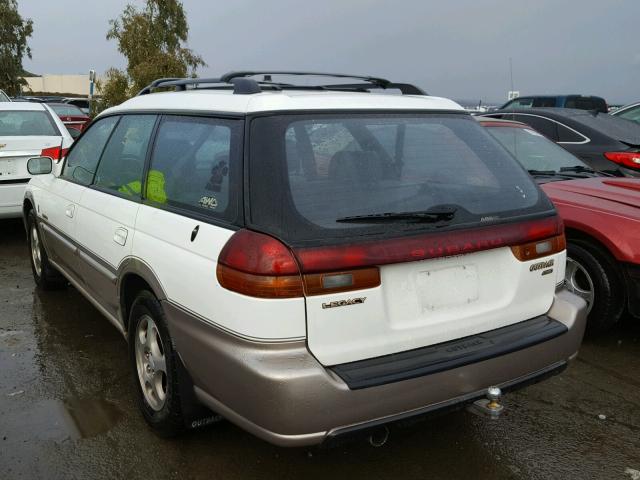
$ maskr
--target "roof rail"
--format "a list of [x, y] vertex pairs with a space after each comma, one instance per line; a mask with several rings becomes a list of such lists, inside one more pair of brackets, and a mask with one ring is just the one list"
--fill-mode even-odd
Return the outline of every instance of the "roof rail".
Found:
[[239, 71], [226, 73], [219, 78], [224, 81], [229, 81], [235, 78], [244, 78], [262, 75], [271, 82], [271, 76], [275, 75], [296, 76], [313, 76], [339, 78], [359, 80], [363, 83], [351, 84], [335, 84], [308, 86], [302, 86], [286, 85], [286, 87], [303, 88], [320, 88], [330, 90], [368, 90], [369, 88], [392, 89], [398, 89], [402, 94], [409, 95], [426, 95], [426, 92], [420, 88], [412, 84], [392, 82], [386, 79], [378, 77], [336, 73], [318, 72], [290, 71]]
[[[207, 89], [233, 89], [233, 94], [252, 94], [261, 92], [263, 89], [276, 90], [288, 89], [305, 90], [352, 91], [368, 92], [372, 89], [396, 89], [405, 95], [427, 95], [424, 91], [418, 87], [407, 83], [395, 83], [383, 78], [367, 76], [313, 72], [287, 71], [239, 71], [227, 73], [218, 78], [162, 78], [154, 81], [139, 92], [137, 96], [148, 94], [157, 89], [173, 87], [175, 91], [185, 91], [189, 88], [194, 89], [202, 88]], [[285, 83], [272, 82], [272, 75], [329, 77], [344, 79], [359, 80], [359, 83], [300, 85]], [[257, 80], [249, 77], [259, 76], [263, 75], [263, 80]]]

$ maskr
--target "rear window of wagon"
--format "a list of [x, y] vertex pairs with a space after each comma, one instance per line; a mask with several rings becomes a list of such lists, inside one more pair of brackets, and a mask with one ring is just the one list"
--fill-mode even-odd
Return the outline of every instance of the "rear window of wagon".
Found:
[[[250, 222], [269, 232], [293, 242], [364, 235], [392, 235], [428, 229], [469, 226], [552, 210], [551, 206], [516, 160], [468, 115], [451, 113], [360, 113], [338, 114], [334, 113], [294, 114], [259, 117], [252, 120], [250, 130]], [[443, 205], [453, 205], [457, 208], [456, 217], [445, 225], [439, 224], [395, 222], [387, 224], [345, 223], [337, 220], [345, 217], [386, 213], [423, 211]]]

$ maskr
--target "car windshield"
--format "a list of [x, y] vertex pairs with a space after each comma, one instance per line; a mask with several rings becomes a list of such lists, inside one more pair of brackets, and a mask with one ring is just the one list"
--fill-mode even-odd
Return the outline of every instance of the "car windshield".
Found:
[[47, 113], [43, 111], [18, 111], [14, 110], [6, 111], [0, 111], [0, 136], [57, 136], [59, 133]]
[[0, 102], [9, 102], [11, 101], [9, 97], [1, 90], [0, 91]]
[[570, 153], [531, 128], [525, 128], [509, 126], [489, 126], [488, 131], [504, 146], [508, 149], [526, 170], [547, 171], [559, 172], [564, 168], [575, 167], [589, 169], [587, 165]]
[[[251, 128], [251, 184], [250, 188], [252, 217], [276, 234], [299, 239], [351, 235], [355, 229], [370, 229], [372, 234], [388, 229], [440, 228], [446, 226], [501, 220], [535, 210], [542, 200], [530, 177], [496, 141], [467, 114], [387, 114], [322, 115], [281, 115], [254, 119]], [[273, 209], [274, 202], [282, 206], [282, 210]]]
[[54, 111], [57, 115], [62, 116], [85, 116], [85, 114], [77, 107], [73, 105], [49, 105]]

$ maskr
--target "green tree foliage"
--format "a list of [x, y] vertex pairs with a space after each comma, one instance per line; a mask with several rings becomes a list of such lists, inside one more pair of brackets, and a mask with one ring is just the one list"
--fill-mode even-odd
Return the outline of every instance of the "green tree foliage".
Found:
[[110, 21], [110, 29], [107, 34], [107, 39], [116, 41], [120, 52], [126, 57], [127, 65], [126, 70], [110, 69], [99, 86], [102, 97], [98, 106], [99, 110], [115, 105], [134, 95], [153, 80], [163, 77], [181, 77], [194, 76], [198, 67], [205, 65], [203, 59], [186, 46], [189, 28], [182, 3], [178, 0], [148, 0], [140, 10], [129, 3], [119, 18]]
[[27, 44], [27, 40], [33, 33], [33, 23], [30, 19], [24, 20], [19, 13], [16, 0], [0, 0], [0, 88], [10, 95], [20, 94], [20, 86], [27, 84], [22, 77], [23, 73], [22, 61], [24, 56], [31, 58], [31, 51]]

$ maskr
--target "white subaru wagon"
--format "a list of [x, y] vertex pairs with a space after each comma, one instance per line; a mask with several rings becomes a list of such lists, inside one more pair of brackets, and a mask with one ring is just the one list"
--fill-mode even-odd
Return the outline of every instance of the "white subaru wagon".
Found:
[[[151, 427], [166, 436], [223, 417], [267, 441], [284, 446], [314, 445], [338, 436], [477, 400], [491, 387], [513, 390], [561, 371], [578, 351], [585, 325], [585, 302], [563, 289], [565, 254], [564, 227], [551, 203], [520, 166], [469, 114], [451, 100], [427, 96], [418, 88], [373, 77], [311, 76], [302, 83], [273, 81], [281, 72], [237, 72], [213, 79], [167, 79], [155, 81], [135, 98], [102, 113], [75, 143], [54, 173], [46, 156], [29, 160], [29, 170], [36, 175], [27, 186], [23, 208], [35, 281], [44, 289], [71, 282], [127, 339], [140, 409]], [[288, 72], [288, 78], [301, 78], [301, 72]]]

